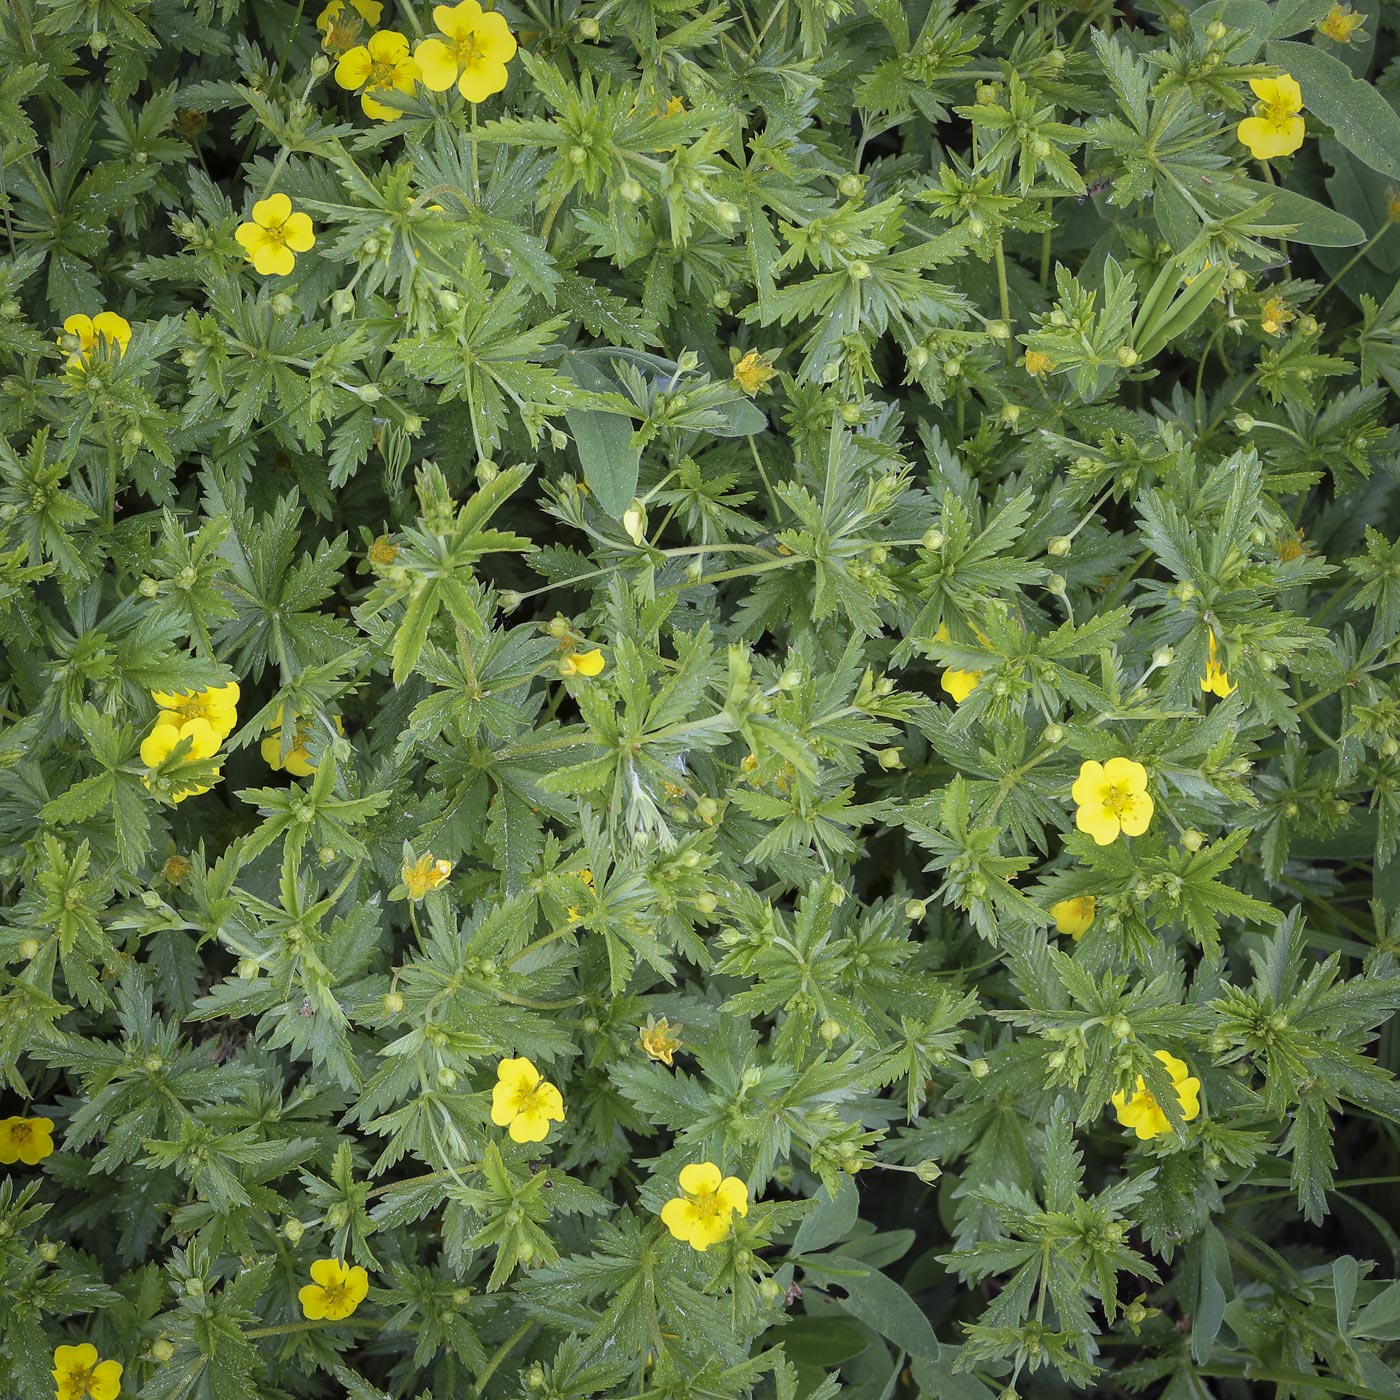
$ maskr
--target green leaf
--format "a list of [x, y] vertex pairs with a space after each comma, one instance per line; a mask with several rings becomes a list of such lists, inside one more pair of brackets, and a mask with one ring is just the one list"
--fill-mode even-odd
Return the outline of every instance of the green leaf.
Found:
[[[632, 445], [632, 423], [626, 415], [591, 409], [569, 409], [565, 416], [576, 447], [584, 476], [600, 507], [615, 519], [620, 519], [635, 497], [640, 467], [640, 451]], [[605, 374], [579, 355], [565, 354], [563, 366], [583, 388], [595, 393], [618, 392], [618, 386]]]

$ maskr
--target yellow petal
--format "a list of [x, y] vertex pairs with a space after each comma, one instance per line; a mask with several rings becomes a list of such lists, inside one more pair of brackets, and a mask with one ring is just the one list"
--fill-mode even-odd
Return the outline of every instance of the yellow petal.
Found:
[[1115, 757], [1110, 759], [1103, 766], [1103, 778], [1106, 783], [1115, 787], [1133, 792], [1145, 791], [1147, 783], [1147, 772], [1143, 765], [1125, 757]]
[[102, 312], [92, 320], [92, 328], [95, 336], [101, 336], [124, 353], [132, 334], [131, 326], [124, 318], [114, 312]]
[[373, 62], [394, 65], [408, 57], [410, 49], [409, 43], [405, 35], [399, 32], [390, 30], [382, 30], [373, 34], [368, 41], [368, 52]]
[[587, 652], [576, 653], [571, 657], [576, 673], [588, 677], [595, 677], [601, 673], [605, 666], [605, 659], [600, 649]]
[[295, 212], [288, 217], [283, 228], [283, 235], [287, 246], [297, 253], [309, 251], [314, 245], [315, 239], [311, 218], [303, 212]]
[[78, 336], [85, 346], [92, 344], [94, 337], [93, 320], [85, 314], [79, 313], [67, 317], [63, 323], [63, 328], [66, 333]]
[[315, 1284], [309, 1284], [299, 1288], [298, 1297], [305, 1317], [310, 1320], [320, 1320], [326, 1317], [326, 1294], [323, 1288]]
[[940, 678], [940, 687], [951, 696], [955, 703], [960, 704], [977, 688], [981, 678], [980, 672], [951, 669], [943, 672]]
[[291, 250], [281, 244], [268, 240], [253, 252], [253, 263], [256, 271], [262, 275], [287, 276], [294, 270], [295, 258]]
[[517, 1143], [532, 1143], [544, 1141], [549, 1131], [549, 1122], [541, 1113], [520, 1113], [511, 1122], [508, 1129], [509, 1137]]
[[1102, 765], [1096, 761], [1089, 760], [1082, 763], [1079, 774], [1071, 788], [1071, 794], [1074, 801], [1082, 805], [1095, 799], [1103, 786], [1104, 778], [1104, 770]]
[[1153, 799], [1146, 793], [1135, 794], [1119, 815], [1119, 820], [1123, 834], [1135, 837], [1141, 835], [1147, 830], [1154, 812]]
[[695, 1224], [697, 1213], [693, 1204], [683, 1198], [677, 1197], [667, 1201], [661, 1211], [662, 1222], [674, 1237], [683, 1242], [688, 1241]]
[[748, 1190], [746, 1184], [738, 1178], [731, 1176], [723, 1179], [715, 1193], [721, 1202], [739, 1215], [746, 1216], [748, 1212]]
[[708, 1162], [684, 1166], [679, 1175], [679, 1182], [681, 1190], [693, 1196], [704, 1196], [713, 1194], [721, 1185], [722, 1174], [717, 1165]]
[[527, 1093], [535, 1088], [541, 1078], [540, 1073], [529, 1059], [525, 1057], [502, 1059], [498, 1065], [498, 1082], [518, 1093]]
[[334, 76], [337, 84], [344, 89], [352, 91], [361, 88], [368, 80], [372, 70], [373, 60], [367, 47], [358, 46], [347, 51], [338, 61]]
[[517, 53], [517, 43], [504, 16], [497, 12], [490, 12], [483, 15], [476, 29], [476, 39], [479, 51], [484, 59], [503, 64], [508, 63]]
[[459, 67], [456, 56], [439, 38], [429, 38], [420, 42], [415, 51], [415, 57], [420, 69], [421, 80], [428, 89], [435, 92], [447, 91], [457, 82]]
[[289, 196], [279, 192], [255, 203], [252, 209], [252, 218], [255, 223], [267, 229], [276, 229], [282, 226], [291, 213], [292, 208]]
[[330, 1258], [315, 1261], [311, 1266], [309, 1272], [315, 1283], [327, 1288], [333, 1287], [342, 1282], [345, 1275], [345, 1267], [341, 1260]]
[[467, 102], [480, 103], [506, 87], [509, 73], [503, 63], [482, 58], [464, 68], [458, 81], [458, 90]]
[[1120, 823], [1117, 817], [1102, 806], [1091, 804], [1079, 807], [1076, 813], [1076, 826], [1082, 832], [1091, 836], [1095, 843], [1101, 846], [1111, 844], [1116, 840], [1120, 830]]

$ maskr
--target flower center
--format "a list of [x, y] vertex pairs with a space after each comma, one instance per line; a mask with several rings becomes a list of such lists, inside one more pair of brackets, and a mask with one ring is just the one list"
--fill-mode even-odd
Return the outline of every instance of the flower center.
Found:
[[1131, 789], [1110, 784], [1104, 788], [1101, 798], [1102, 806], [1116, 816], [1120, 817], [1133, 806], [1135, 795]]
[[75, 1369], [69, 1373], [66, 1382], [69, 1393], [65, 1400], [83, 1400], [91, 1395], [91, 1389], [92, 1369]]
[[346, 1294], [346, 1283], [342, 1281], [337, 1283], [324, 1287], [324, 1301], [327, 1309], [338, 1309], [344, 1305]]
[[393, 85], [396, 67], [394, 62], [380, 60], [372, 62], [368, 82], [369, 87], [385, 88]]
[[472, 31], [457, 38], [452, 45], [459, 67], [470, 68], [481, 62], [484, 56], [476, 32]]
[[1263, 108], [1262, 116], [1271, 124], [1281, 126], [1287, 124], [1295, 114], [1295, 110], [1290, 103], [1281, 100], [1262, 104]]
[[542, 1110], [542, 1099], [541, 1088], [544, 1081], [540, 1081], [532, 1089], [519, 1091], [516, 1098], [516, 1111], [518, 1115], [526, 1116], [539, 1114]]
[[12, 1126], [10, 1131], [13, 1140], [20, 1143], [28, 1142], [33, 1133], [32, 1125], [26, 1122], [22, 1122]]
[[690, 1194], [689, 1199], [698, 1217], [708, 1220], [713, 1219], [725, 1213], [727, 1208], [717, 1193], [705, 1193], [703, 1194]]

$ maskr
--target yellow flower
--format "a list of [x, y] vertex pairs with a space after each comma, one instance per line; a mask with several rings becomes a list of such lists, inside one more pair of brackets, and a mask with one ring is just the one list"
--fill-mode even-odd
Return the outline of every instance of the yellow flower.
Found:
[[678, 1032], [683, 1028], [682, 1023], [670, 1024], [665, 1016], [658, 1020], [649, 1015], [645, 1026], [639, 1028], [639, 1043], [650, 1059], [664, 1063], [669, 1067], [673, 1066], [674, 1053], [682, 1046]]
[[680, 1172], [679, 1185], [682, 1195], [668, 1200], [661, 1211], [662, 1222], [674, 1237], [701, 1253], [730, 1234], [734, 1213], [744, 1216], [748, 1214], [748, 1191], [744, 1183], [735, 1177], [723, 1177], [718, 1166], [709, 1162], [686, 1165]]
[[412, 864], [405, 862], [402, 867], [401, 876], [411, 901], [417, 903], [429, 892], [440, 888], [450, 876], [454, 867], [453, 862], [445, 859], [435, 859], [429, 852]]
[[366, 1270], [360, 1266], [347, 1266], [342, 1260], [329, 1258], [315, 1261], [309, 1270], [313, 1283], [300, 1287], [298, 1296], [304, 1315], [309, 1320], [342, 1320], [352, 1315], [368, 1294], [368, 1278]]
[[162, 875], [171, 884], [178, 885], [190, 872], [192, 868], [190, 860], [178, 852], [168, 857], [162, 867]]
[[[1132, 1099], [1120, 1092], [1115, 1092], [1111, 1099], [1120, 1124], [1134, 1129], [1139, 1140], [1147, 1140], [1172, 1131], [1172, 1126], [1154, 1096], [1146, 1090], [1144, 1079], [1139, 1075]], [[1189, 1122], [1197, 1117], [1200, 1111], [1199, 1100], [1200, 1081], [1190, 1076], [1185, 1062], [1160, 1049], [1154, 1055], [1167, 1069], [1173, 1083], [1183, 1119]]]
[[322, 33], [322, 46], [328, 53], [339, 54], [356, 45], [365, 27], [374, 28], [380, 21], [383, 7], [380, 0], [350, 0], [348, 7], [344, 0], [331, 0], [316, 18], [316, 26]]
[[1054, 920], [1057, 932], [1070, 935], [1073, 941], [1078, 942], [1093, 924], [1096, 914], [1096, 899], [1092, 894], [1057, 902], [1051, 906], [1050, 912]]
[[1136, 837], [1146, 831], [1154, 811], [1153, 799], [1147, 792], [1147, 773], [1142, 764], [1124, 757], [1113, 757], [1105, 764], [1085, 760], [1072, 787], [1072, 797], [1077, 804], [1076, 823], [1079, 830], [1090, 835], [1098, 845], [1110, 845], [1121, 833]]
[[[320, 765], [312, 762], [307, 743], [311, 733], [298, 716], [294, 741], [284, 758], [281, 751], [282, 739], [283, 710], [279, 708], [272, 727], [261, 742], [260, 751], [263, 758], [276, 771], [286, 771], [299, 778], [315, 775]], [[343, 732], [343, 725], [338, 715], [334, 720], [337, 729]]]
[[749, 350], [733, 367], [733, 380], [744, 393], [752, 397], [778, 373], [768, 359], [755, 350]]
[[237, 705], [240, 698], [240, 687], [235, 681], [225, 685], [195, 692], [151, 692], [152, 697], [163, 713], [157, 720], [157, 724], [178, 724], [196, 719], [207, 720], [219, 743], [223, 742], [237, 726]]
[[1334, 3], [1325, 17], [1317, 26], [1318, 31], [1326, 37], [1340, 44], [1349, 44], [1365, 21], [1365, 16], [1352, 10], [1351, 6]]
[[398, 119], [400, 111], [377, 100], [372, 93], [392, 89], [411, 95], [420, 72], [417, 62], [410, 56], [408, 39], [398, 31], [384, 30], [371, 35], [367, 44], [354, 47], [341, 56], [335, 70], [335, 80], [342, 89], [361, 92], [362, 109], [372, 118], [385, 121]]
[[567, 873], [580, 880], [591, 890], [596, 889], [594, 875], [589, 867], [584, 867]]
[[436, 5], [432, 16], [441, 37], [432, 36], [418, 43], [415, 53], [424, 86], [435, 92], [445, 92], [455, 85], [464, 99], [478, 104], [506, 87], [508, 78], [507, 64], [517, 53], [517, 43], [504, 17], [496, 12], [484, 12], [477, 0], [462, 0], [457, 6]]
[[1226, 669], [1217, 662], [1217, 646], [1213, 629], [1208, 635], [1208, 656], [1205, 675], [1200, 682], [1202, 692], [1214, 694], [1222, 699], [1227, 697], [1238, 687], [1230, 682]]
[[368, 554], [369, 563], [376, 568], [388, 568], [396, 562], [400, 552], [399, 546], [393, 543], [387, 535], [379, 535], [371, 545]]
[[1027, 374], [1033, 377], [1043, 377], [1055, 369], [1055, 363], [1048, 354], [1035, 350], [1028, 350], [1024, 357], [1024, 366]]
[[115, 1360], [99, 1360], [96, 1348], [91, 1343], [83, 1343], [76, 1346], [58, 1346], [53, 1353], [53, 1377], [57, 1385], [56, 1400], [115, 1400], [120, 1391], [120, 1382], [124, 1367]]
[[596, 649], [591, 651], [566, 654], [558, 661], [558, 669], [561, 676], [567, 677], [578, 676], [586, 678], [594, 678], [603, 672], [606, 663], [602, 652]]
[[1261, 309], [1261, 327], [1268, 335], [1278, 335], [1290, 323], [1296, 319], [1296, 314], [1277, 294], [1268, 298]]
[[310, 218], [303, 212], [293, 212], [290, 198], [281, 192], [253, 204], [251, 221], [240, 224], [234, 236], [260, 275], [288, 276], [295, 267], [295, 253], [306, 252], [314, 246], [315, 239]]
[[1306, 551], [1304, 541], [1304, 531], [1298, 530], [1295, 534], [1278, 537], [1275, 542], [1276, 555], [1280, 562], [1289, 562], [1304, 555]]
[[[132, 335], [131, 325], [117, 313], [103, 311], [91, 318], [81, 313], [68, 316], [63, 323], [64, 334], [78, 338], [78, 349], [69, 353], [67, 364], [89, 363], [96, 348], [108, 354], [124, 355]], [[63, 349], [63, 338], [56, 343]]]
[[47, 1158], [55, 1150], [52, 1138], [53, 1121], [45, 1117], [30, 1118], [11, 1117], [0, 1121], [0, 1164], [11, 1165], [17, 1162], [32, 1166]]
[[[940, 688], [951, 696], [956, 704], [961, 704], [977, 687], [983, 675], [981, 671], [967, 671], [955, 669], [946, 669], [940, 677]], [[944, 642], [952, 641], [946, 624], [940, 624], [935, 635], [937, 640]]]
[[1284, 74], [1276, 78], [1252, 79], [1249, 85], [1259, 101], [1255, 107], [1255, 115], [1242, 120], [1237, 126], [1237, 136], [1255, 158], [1264, 161], [1292, 154], [1301, 147], [1305, 132], [1305, 122], [1299, 114], [1303, 107], [1300, 85], [1289, 75]]
[[563, 1122], [565, 1117], [562, 1096], [558, 1088], [543, 1078], [530, 1060], [523, 1057], [502, 1059], [498, 1066], [498, 1081], [493, 1090], [491, 1118], [495, 1126], [508, 1128], [510, 1138], [517, 1143], [542, 1142], [548, 1134], [550, 1122]]
[[[219, 749], [220, 739], [209, 720], [201, 717], [185, 720], [177, 715], [162, 713], [140, 748], [140, 757], [150, 770], [158, 768], [182, 740], [190, 740], [190, 747], [183, 760], [184, 764], [211, 759]], [[172, 792], [171, 801], [177, 804], [189, 796], [202, 794], [210, 790], [208, 785], [192, 784]], [[148, 788], [152, 785], [148, 776], [145, 781]]]

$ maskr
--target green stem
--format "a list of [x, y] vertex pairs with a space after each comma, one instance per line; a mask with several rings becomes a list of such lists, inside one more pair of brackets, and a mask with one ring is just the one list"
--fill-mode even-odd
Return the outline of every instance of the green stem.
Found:
[[[1012, 326], [1009, 292], [1006, 269], [1003, 241], [999, 235], [995, 247], [995, 259], [999, 301], [1000, 317], [1008, 327]], [[1014, 340], [1008, 337], [1005, 347], [1005, 355], [1008, 365], [1012, 363], [1014, 356]]]
[[1305, 309], [1305, 314], [1311, 313], [1318, 304], [1359, 261], [1368, 254], [1371, 250], [1394, 225], [1388, 218], [1384, 223], [1341, 268], [1312, 300]]
[[478, 1396], [483, 1392], [488, 1382], [513, 1349], [522, 1341], [535, 1325], [532, 1320], [526, 1320], [499, 1347], [476, 1380], [476, 1392]]

